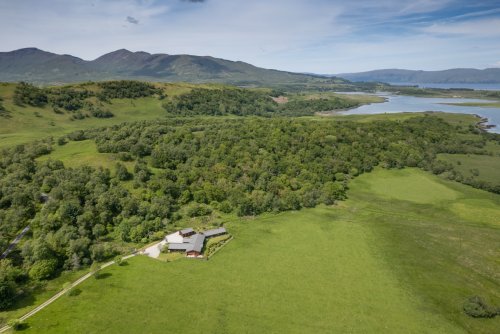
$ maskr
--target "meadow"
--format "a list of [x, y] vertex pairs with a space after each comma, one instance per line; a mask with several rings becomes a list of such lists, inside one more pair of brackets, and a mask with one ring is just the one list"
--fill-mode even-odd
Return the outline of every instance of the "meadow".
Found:
[[226, 226], [235, 238], [209, 261], [182, 259], [168, 263], [140, 256], [129, 260], [126, 266], [113, 266], [105, 270], [101, 279], [92, 279], [82, 284], [80, 295], [62, 298], [29, 320], [26, 332], [41, 333], [102, 333], [103, 329], [108, 333], [241, 333], [493, 333], [500, 327], [500, 319], [475, 319], [463, 314], [462, 303], [470, 296], [479, 295], [493, 305], [500, 305], [499, 249], [500, 237], [500, 196], [448, 181], [416, 169], [390, 170], [377, 169], [350, 182], [349, 199], [330, 207], [324, 206], [274, 215], [268, 214], [252, 218], [230, 218]]
[[[162, 106], [163, 101], [155, 97], [148, 97], [132, 99], [113, 99], [105, 107], [115, 115], [111, 118], [87, 118], [80, 120], [71, 120], [67, 113], [59, 114], [54, 112], [51, 106], [41, 108], [27, 105], [22, 107], [13, 103], [15, 84], [5, 83], [0, 83], [0, 97], [5, 108], [8, 112], [5, 117], [0, 118], [0, 148], [20, 144], [50, 136], [59, 137], [74, 131], [140, 120], [151, 120], [165, 117], [165, 111]], [[170, 97], [187, 92], [193, 87], [218, 87], [218, 85], [198, 85], [177, 83], [175, 84], [156, 84], [156, 86], [162, 88]], [[93, 86], [86, 84], [85, 88], [92, 90]]]
[[500, 155], [487, 155], [465, 154], [439, 154], [438, 159], [446, 161], [452, 164], [454, 169], [458, 171], [466, 178], [474, 178], [480, 181], [489, 182], [495, 184], [500, 184]]

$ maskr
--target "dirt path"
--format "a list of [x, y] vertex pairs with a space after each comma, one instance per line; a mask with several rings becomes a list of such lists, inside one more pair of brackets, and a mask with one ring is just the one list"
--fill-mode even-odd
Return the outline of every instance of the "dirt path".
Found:
[[6, 258], [19, 242], [22, 238], [30, 229], [29, 225], [28, 227], [27, 225], [21, 232], [12, 242], [6, 250], [0, 257], [0, 259], [2, 259]]
[[[71, 284], [71, 286], [67, 288], [62, 290], [58, 293], [34, 309], [19, 318], [19, 320], [24, 321], [37, 313], [67, 293], [71, 289], [75, 287], [80, 284], [93, 275], [93, 273], [89, 272]], [[115, 263], [115, 261], [111, 261], [102, 265], [99, 271]], [[0, 328], [0, 333], [4, 333], [11, 328], [9, 325]], [[138, 254], [136, 253], [123, 257], [124, 261], [125, 260], [134, 256]]]

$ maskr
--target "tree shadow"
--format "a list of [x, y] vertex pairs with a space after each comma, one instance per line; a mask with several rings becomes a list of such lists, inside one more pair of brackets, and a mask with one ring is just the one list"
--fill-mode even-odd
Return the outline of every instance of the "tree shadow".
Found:
[[112, 276], [112, 273], [111, 273], [105, 272], [107, 273], [101, 273], [95, 276], [95, 278], [99, 280], [108, 278], [108, 277]]
[[80, 295], [82, 292], [82, 290], [78, 288], [74, 288], [70, 290], [69, 289], [68, 296], [72, 296], [71, 297]]
[[9, 307], [5, 310], [7, 311], [11, 311], [30, 306], [34, 305], [36, 302], [34, 295], [36, 293], [37, 289], [32, 290], [34, 291], [25, 292], [17, 297], [15, 302]]
[[10, 111], [4, 110], [0, 110], [0, 118], [3, 118], [8, 119], [12, 118], [11, 113]]
[[16, 329], [16, 331], [24, 331], [30, 328], [29, 324], [24, 322], [20, 324], [19, 324]]

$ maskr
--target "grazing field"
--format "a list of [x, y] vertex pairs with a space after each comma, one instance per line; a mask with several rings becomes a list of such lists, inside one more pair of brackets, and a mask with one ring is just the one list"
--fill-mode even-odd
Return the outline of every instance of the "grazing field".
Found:
[[[110, 118], [87, 118], [80, 120], [71, 120], [68, 113], [61, 114], [55, 113], [52, 107], [48, 105], [42, 108], [26, 105], [21, 107], [13, 103], [15, 84], [9, 83], [0, 83], [0, 97], [7, 112], [3, 117], [0, 113], [0, 148], [15, 145], [50, 136], [57, 137], [81, 129], [86, 129], [140, 120], [151, 120], [165, 117], [165, 111], [162, 106], [163, 101], [155, 97], [148, 97], [132, 99], [112, 99], [104, 107], [115, 115]], [[217, 87], [221, 85], [199, 85], [180, 83], [170, 84], [154, 84], [163, 90], [169, 97], [188, 92], [194, 87]], [[87, 89], [92, 90], [94, 86], [84, 85]]]
[[76, 167], [84, 165], [92, 166], [96, 168], [101, 167], [113, 170], [117, 162], [124, 164], [129, 170], [133, 170], [134, 162], [123, 162], [118, 159], [115, 154], [103, 153], [98, 152], [95, 142], [91, 140], [84, 140], [82, 141], [71, 141], [62, 146], [54, 146], [54, 150], [50, 154], [42, 156], [36, 160], [40, 161], [44, 161], [49, 159], [62, 161], [66, 167]]
[[[469, 296], [480, 295], [493, 305], [500, 305], [500, 249], [500, 229], [496, 217], [500, 217], [500, 196], [444, 180], [416, 169], [378, 170], [352, 180], [349, 199], [334, 207], [324, 207], [233, 221], [228, 227], [235, 238], [209, 261], [183, 259], [167, 263], [143, 257], [132, 258], [127, 266], [107, 268], [102, 278], [85, 281], [78, 296], [62, 298], [29, 320], [27, 332], [63, 333], [130, 333], [356, 333], [493, 333], [500, 327], [500, 319], [472, 319], [462, 312], [462, 304]], [[486, 209], [488, 218], [468, 211]]]
[[495, 184], [500, 184], [500, 156], [496, 155], [492, 155], [458, 154], [439, 154], [438, 158], [453, 164], [453, 168], [458, 171], [466, 178], [473, 178], [478, 180]]

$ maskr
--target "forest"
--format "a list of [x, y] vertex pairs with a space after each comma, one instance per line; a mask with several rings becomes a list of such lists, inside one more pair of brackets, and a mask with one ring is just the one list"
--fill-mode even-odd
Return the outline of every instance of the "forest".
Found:
[[279, 91], [273, 91], [269, 93], [235, 88], [209, 89], [197, 88], [188, 93], [176, 96], [171, 100], [164, 103], [163, 106], [168, 114], [178, 116], [191, 116], [200, 115], [221, 116], [226, 115], [247, 116], [252, 115], [268, 117], [273, 116], [309, 116], [313, 115], [317, 112], [352, 108], [358, 106], [360, 103], [338, 97], [331, 98], [311, 99], [295, 99], [283, 104], [277, 103], [270, 97], [280, 95]]
[[[440, 174], [448, 170], [451, 178], [455, 177], [452, 166], [435, 158], [438, 153], [481, 153], [488, 136], [466, 126], [452, 126], [436, 116], [425, 115], [401, 121], [380, 121], [365, 123], [327, 119], [321, 121], [286, 117], [261, 118], [255, 117], [233, 118], [169, 118], [165, 120], [133, 122], [102, 128], [75, 132], [57, 140], [51, 138], [2, 150], [0, 163], [0, 248], [4, 249], [20, 229], [31, 221], [31, 237], [3, 263], [0, 278], [0, 308], [4, 309], [10, 306], [16, 296], [23, 293], [35, 282], [53, 277], [61, 270], [73, 270], [120, 254], [138, 244], [143, 244], [162, 237], [162, 232], [181, 218], [209, 215], [213, 212], [232, 213], [243, 216], [313, 207], [321, 203], [330, 204], [346, 198], [349, 180], [378, 166], [389, 168], [418, 167]], [[99, 152], [115, 154], [121, 160], [133, 163], [133, 170], [127, 169], [123, 162], [117, 161], [115, 170], [88, 167], [66, 168], [61, 161], [48, 160], [40, 163], [36, 158], [51, 152], [56, 145], [64, 145], [67, 141], [94, 140]], [[473, 144], [463, 139], [463, 133], [483, 138]]]

